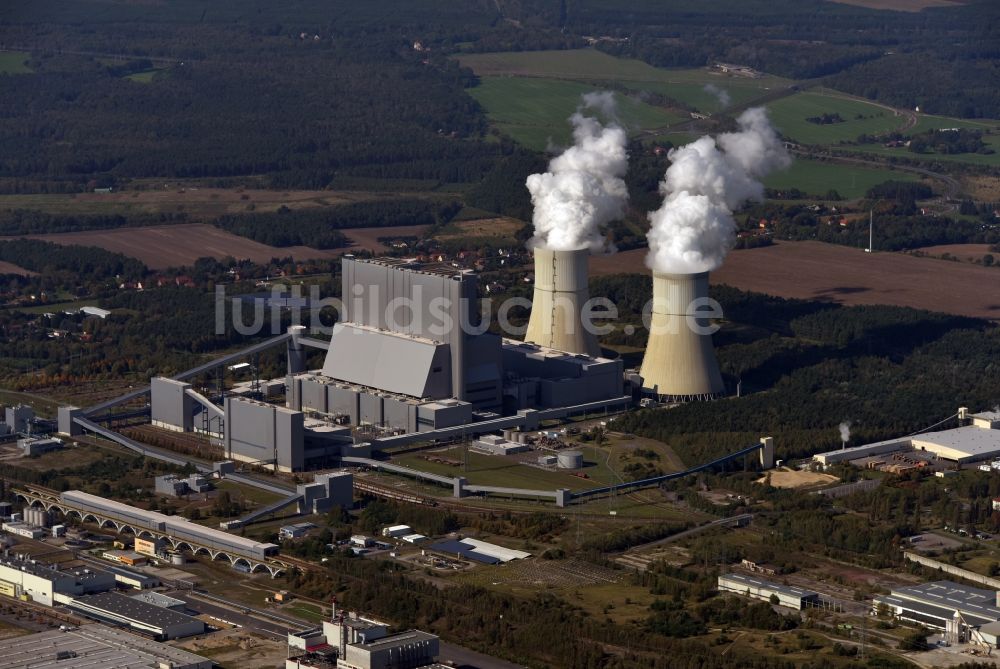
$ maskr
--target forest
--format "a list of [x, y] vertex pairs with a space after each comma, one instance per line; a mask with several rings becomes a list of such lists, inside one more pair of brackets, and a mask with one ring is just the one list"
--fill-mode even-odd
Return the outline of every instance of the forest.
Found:
[[[491, 133], [481, 108], [465, 91], [477, 78], [450, 58], [455, 52], [580, 47], [587, 35], [602, 35], [597, 48], [663, 66], [699, 67], [725, 60], [787, 77], [823, 80], [842, 90], [933, 113], [1000, 117], [996, 4], [985, 0], [917, 13], [880, 12], [817, 0], [653, 3], [559, 2], [552, 0], [416, 4], [387, 0], [378, 11], [343, 2], [296, 2], [295, 12], [257, 0], [245, 3], [184, 0], [139, 14], [127, 5], [49, 0], [26, 6], [0, 7], [6, 42], [28, 50], [30, 74], [0, 75], [3, 82], [0, 187], [5, 192], [73, 192], [145, 178], [253, 179], [266, 188], [311, 188], [378, 182], [430, 189], [446, 184], [472, 185], [471, 203], [492, 204], [490, 210], [523, 214], [524, 196], [509, 188], [509, 178], [522, 174], [534, 157]], [[131, 79], [137, 72], [150, 73], [149, 79]]]

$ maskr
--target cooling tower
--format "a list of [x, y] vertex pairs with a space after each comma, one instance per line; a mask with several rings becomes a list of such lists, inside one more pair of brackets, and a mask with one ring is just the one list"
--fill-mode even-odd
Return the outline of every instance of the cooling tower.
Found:
[[566, 352], [596, 357], [600, 355], [600, 348], [594, 334], [585, 330], [581, 318], [581, 310], [589, 298], [588, 280], [588, 250], [556, 251], [543, 248], [534, 248], [534, 269], [535, 279], [531, 313], [525, 337], [525, 341]]
[[709, 319], [697, 316], [695, 300], [708, 297], [708, 272], [694, 274], [675, 274], [653, 273], [653, 305], [649, 339], [640, 372], [643, 379], [643, 388], [672, 401], [681, 401], [711, 399], [724, 393], [725, 387], [714, 353], [710, 334], [699, 334], [696, 330], [709, 327]]

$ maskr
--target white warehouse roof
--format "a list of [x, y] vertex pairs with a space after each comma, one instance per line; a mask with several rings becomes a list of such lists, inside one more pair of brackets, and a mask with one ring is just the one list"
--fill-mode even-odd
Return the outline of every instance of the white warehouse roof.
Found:
[[942, 458], [958, 461], [966, 461], [983, 460], [1000, 454], [1000, 430], [971, 426], [966, 426], [912, 437], [912, 445], [915, 450], [924, 450], [935, 453]]

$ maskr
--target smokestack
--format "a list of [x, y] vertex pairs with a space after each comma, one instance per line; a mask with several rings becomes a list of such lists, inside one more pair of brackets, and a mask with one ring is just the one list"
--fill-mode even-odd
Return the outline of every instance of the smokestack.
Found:
[[725, 393], [725, 387], [714, 352], [710, 334], [699, 334], [694, 328], [704, 329], [710, 325], [707, 318], [697, 316], [695, 300], [708, 297], [708, 272], [689, 274], [672, 274], [657, 272], [653, 274], [653, 305], [649, 339], [640, 371], [643, 381], [643, 388], [670, 400], [679, 401], [712, 399]]
[[525, 337], [525, 341], [566, 352], [596, 357], [600, 355], [600, 348], [594, 334], [584, 329], [581, 317], [583, 305], [589, 300], [588, 277], [588, 250], [553, 250], [536, 246], [534, 250], [534, 269], [535, 277], [532, 309]]

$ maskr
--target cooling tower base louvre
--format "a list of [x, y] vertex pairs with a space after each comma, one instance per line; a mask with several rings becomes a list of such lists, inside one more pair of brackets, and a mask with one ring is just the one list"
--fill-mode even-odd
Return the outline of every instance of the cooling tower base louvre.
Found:
[[524, 341], [565, 352], [598, 357], [601, 351], [594, 334], [585, 329], [581, 317], [582, 310], [589, 299], [588, 276], [588, 250], [557, 251], [541, 248], [534, 248], [535, 279], [531, 313]]
[[725, 394], [725, 387], [712, 346], [711, 335], [703, 333], [710, 321], [697, 313], [698, 299], [708, 298], [708, 273], [681, 275], [675, 274], [653, 273], [653, 306], [649, 339], [640, 371], [644, 391], [665, 401], [680, 402], [716, 399]]

